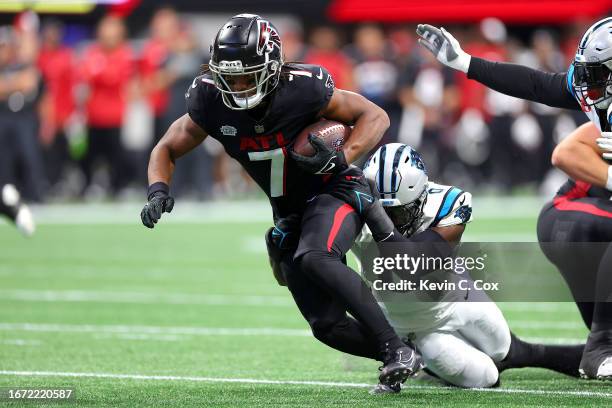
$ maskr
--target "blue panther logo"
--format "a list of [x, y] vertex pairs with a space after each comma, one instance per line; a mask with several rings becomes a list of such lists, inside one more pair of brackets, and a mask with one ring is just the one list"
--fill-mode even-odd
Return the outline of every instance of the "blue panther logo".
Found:
[[423, 170], [426, 174], [426, 169], [423, 161], [419, 153], [413, 149], [411, 149], [411, 154], [410, 152], [411, 160], [411, 165], [421, 170]]
[[462, 205], [457, 209], [455, 213], [455, 217], [461, 219], [462, 223], [466, 223], [470, 218], [472, 213], [472, 209], [470, 206], [466, 205]]

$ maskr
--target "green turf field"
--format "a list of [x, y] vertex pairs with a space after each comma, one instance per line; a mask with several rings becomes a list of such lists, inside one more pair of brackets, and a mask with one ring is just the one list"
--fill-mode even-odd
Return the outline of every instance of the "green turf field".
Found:
[[[41, 224], [34, 238], [26, 240], [8, 225], [0, 225], [0, 387], [75, 387], [78, 406], [214, 406], [251, 407], [277, 405], [306, 406], [464, 406], [487, 405], [520, 406], [564, 406], [568, 405], [609, 406], [612, 402], [612, 391], [605, 383], [578, 381], [537, 369], [516, 370], [502, 374], [502, 387], [494, 390], [462, 390], [446, 388], [427, 381], [411, 381], [401, 395], [371, 396], [367, 392], [376, 380], [378, 363], [338, 353], [315, 341], [284, 288], [277, 286], [268, 267], [262, 235], [267, 227], [265, 204], [254, 211], [243, 205], [241, 213], [227, 221], [235, 207], [183, 207], [178, 203], [173, 214], [151, 232], [138, 224], [138, 205], [107, 206], [102, 220], [93, 217], [97, 211], [75, 207], [37, 211]], [[567, 343], [584, 340], [586, 334], [573, 304], [508, 303], [501, 306], [516, 333], [531, 340]], [[502, 220], [491, 216], [495, 211], [484, 212], [469, 228], [468, 239], [533, 240], [537, 208], [522, 218], [507, 211]]]

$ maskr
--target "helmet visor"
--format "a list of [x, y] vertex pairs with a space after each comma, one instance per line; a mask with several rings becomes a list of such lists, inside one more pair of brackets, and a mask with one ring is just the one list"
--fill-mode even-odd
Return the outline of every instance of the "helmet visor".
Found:
[[423, 213], [423, 207], [426, 200], [426, 192], [425, 190], [419, 198], [412, 202], [404, 205], [383, 207], [385, 211], [393, 223], [400, 233], [411, 235], [418, 229]]
[[574, 90], [586, 106], [592, 106], [612, 96], [609, 92], [606, 92], [608, 87], [612, 85], [611, 73], [610, 69], [601, 63], [574, 62], [573, 86]]
[[223, 62], [218, 65], [211, 61], [209, 67], [216, 87], [222, 94], [223, 100], [226, 105], [232, 109], [249, 109], [257, 105], [269, 91], [272, 87], [268, 86], [270, 81], [278, 71], [278, 64], [274, 63], [267, 63], [256, 66], [243, 68], [240, 61], [232, 62]]

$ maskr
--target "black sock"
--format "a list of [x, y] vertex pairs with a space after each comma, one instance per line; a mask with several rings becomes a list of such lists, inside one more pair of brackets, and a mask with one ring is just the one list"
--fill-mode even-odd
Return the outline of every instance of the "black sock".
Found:
[[511, 333], [511, 342], [510, 349], [506, 358], [497, 364], [498, 368], [500, 372], [512, 368], [535, 367], [548, 369], [574, 377], [578, 377], [578, 371], [584, 348], [584, 344], [576, 345], [554, 345], [534, 344], [523, 341]]
[[612, 260], [612, 244], [609, 244], [602, 257], [597, 271], [596, 290], [596, 302], [594, 306], [591, 330], [596, 331], [612, 330], [612, 275], [610, 272], [610, 267]]
[[388, 353], [404, 345], [387, 320], [370, 290], [358, 274], [342, 263], [340, 258], [333, 254], [320, 251], [312, 251], [303, 255], [300, 259], [301, 269], [316, 283], [324, 288], [344, 305], [346, 309], [365, 329], [376, 343], [380, 354], [384, 358]]

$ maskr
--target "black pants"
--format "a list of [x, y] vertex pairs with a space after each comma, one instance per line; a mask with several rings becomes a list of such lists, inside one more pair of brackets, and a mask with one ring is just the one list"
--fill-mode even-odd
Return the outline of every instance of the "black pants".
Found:
[[[296, 251], [286, 251], [281, 263], [281, 268], [296, 304], [309, 324], [316, 338], [329, 346], [341, 351], [355, 355], [379, 360], [384, 359], [385, 349], [399, 347], [401, 343], [361, 277], [342, 261], [363, 226], [361, 219], [349, 205], [326, 194], [321, 194], [309, 203], [302, 218], [300, 239]], [[353, 317], [348, 316], [348, 311]]]
[[8, 113], [3, 111], [0, 115], [0, 185], [11, 183], [17, 185], [23, 196], [30, 201], [42, 201], [47, 183], [44, 170], [40, 144], [38, 138], [38, 122], [35, 112]]
[[612, 202], [600, 198], [586, 197], [571, 199], [565, 196], [557, 196], [553, 201], [546, 204], [539, 215], [537, 228], [538, 238], [544, 253], [551, 262], [556, 265], [569, 287], [576, 302], [586, 326], [590, 329], [595, 324], [612, 320], [612, 314], [608, 310], [612, 303], [594, 301], [609, 299], [612, 292]]
[[113, 193], [117, 193], [121, 188], [125, 187], [130, 180], [131, 174], [129, 167], [126, 162], [125, 150], [121, 143], [120, 136], [120, 128], [98, 128], [92, 127], [88, 129], [88, 145], [87, 152], [81, 163], [86, 179], [86, 187], [91, 184], [93, 173], [95, 169], [95, 165], [101, 160], [105, 161], [109, 168], [111, 189]]

